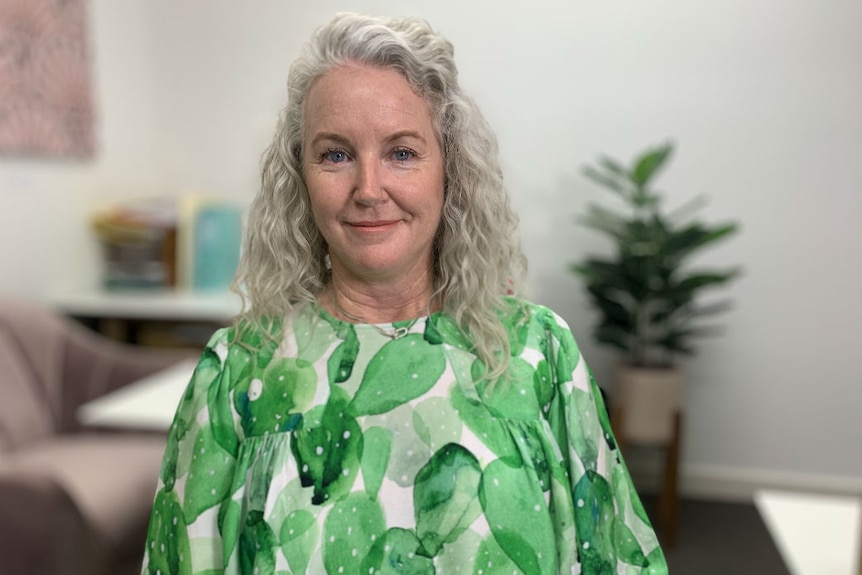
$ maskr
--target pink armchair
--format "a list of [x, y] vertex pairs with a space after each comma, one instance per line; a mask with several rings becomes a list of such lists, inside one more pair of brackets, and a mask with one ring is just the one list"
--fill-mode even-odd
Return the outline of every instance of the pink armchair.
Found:
[[75, 419], [76, 408], [88, 401], [189, 356], [191, 352], [148, 349], [115, 343], [47, 309], [17, 301], [0, 301], [0, 573], [6, 575], [139, 574], [148, 521], [166, 437], [161, 434], [85, 429]]

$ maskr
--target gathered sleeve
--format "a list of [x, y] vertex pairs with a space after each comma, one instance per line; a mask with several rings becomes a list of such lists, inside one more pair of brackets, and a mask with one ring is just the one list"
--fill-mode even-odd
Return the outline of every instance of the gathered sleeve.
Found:
[[224, 552], [229, 544], [222, 532], [223, 514], [219, 512], [230, 498], [236, 468], [239, 439], [231, 413], [230, 395], [231, 385], [231, 366], [227, 359], [229, 329], [221, 329], [213, 335], [202, 354], [179, 404], [169, 432], [148, 529], [142, 573], [166, 575], [198, 573], [222, 573], [224, 569]]
[[547, 417], [566, 460], [574, 508], [577, 551], [584, 575], [624, 572], [628, 574], [667, 575], [667, 565], [654, 530], [636, 491], [611, 429], [610, 420], [597, 384], [579, 351], [573, 336], [566, 322], [550, 310], [546, 310], [540, 319], [545, 333], [547, 360], [557, 390]]

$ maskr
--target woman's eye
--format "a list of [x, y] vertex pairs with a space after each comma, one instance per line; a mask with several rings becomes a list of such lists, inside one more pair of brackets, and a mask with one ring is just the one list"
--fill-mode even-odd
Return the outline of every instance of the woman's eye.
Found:
[[415, 153], [411, 150], [407, 149], [400, 149], [394, 151], [392, 155], [395, 160], [401, 162], [407, 161], [415, 157]]
[[347, 160], [348, 158], [347, 154], [340, 150], [328, 150], [323, 156], [324, 160], [329, 162], [336, 163], [341, 163]]

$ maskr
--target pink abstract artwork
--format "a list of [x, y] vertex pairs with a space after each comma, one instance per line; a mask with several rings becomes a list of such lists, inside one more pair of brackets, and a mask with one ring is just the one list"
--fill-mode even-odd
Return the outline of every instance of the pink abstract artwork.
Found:
[[52, 157], [84, 158], [92, 156], [95, 148], [94, 113], [87, 46], [85, 0], [0, 0], [0, 154], [27, 157], [45, 156]]

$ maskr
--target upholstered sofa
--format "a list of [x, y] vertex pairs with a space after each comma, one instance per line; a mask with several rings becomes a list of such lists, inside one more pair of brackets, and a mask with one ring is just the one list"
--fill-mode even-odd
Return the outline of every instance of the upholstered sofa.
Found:
[[148, 520], [166, 436], [155, 433], [86, 429], [76, 421], [75, 410], [84, 403], [189, 356], [191, 352], [148, 349], [115, 343], [39, 305], [0, 300], [0, 575], [122, 575], [140, 572]]

